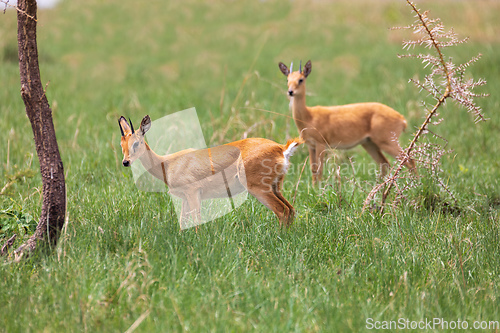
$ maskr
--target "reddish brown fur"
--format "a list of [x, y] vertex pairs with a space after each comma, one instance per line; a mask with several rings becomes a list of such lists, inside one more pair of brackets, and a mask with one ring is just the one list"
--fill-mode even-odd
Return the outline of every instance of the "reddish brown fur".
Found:
[[[321, 182], [324, 156], [326, 148], [343, 149], [350, 149], [360, 144], [381, 167], [382, 175], [386, 174], [389, 163], [382, 153], [383, 151], [396, 158], [403, 152], [397, 140], [407, 125], [405, 118], [398, 112], [386, 105], [379, 103], [360, 103], [336, 106], [322, 106], [306, 107], [306, 79], [312, 68], [310, 60], [302, 71], [289, 72], [288, 68], [282, 63], [278, 64], [282, 72], [288, 78], [288, 95], [293, 97], [292, 106], [292, 114], [301, 136], [308, 145], [313, 183]], [[415, 165], [413, 160], [409, 160], [405, 165], [413, 170]]]
[[[122, 116], [119, 121], [124, 133], [121, 139], [121, 145], [124, 156], [123, 165], [128, 166], [138, 158], [149, 173], [165, 182], [170, 187], [170, 193], [181, 198], [183, 202], [180, 220], [191, 215], [193, 219], [199, 218], [201, 200], [206, 199], [227, 196], [227, 186], [238, 187], [242, 190], [246, 189], [263, 204], [274, 212], [278, 218], [281, 225], [289, 225], [293, 222], [294, 208], [282, 195], [280, 191], [285, 174], [284, 166], [285, 162], [284, 152], [293, 144], [300, 145], [304, 141], [300, 138], [289, 140], [285, 146], [264, 138], [251, 138], [233, 142], [221, 146], [200, 150], [188, 149], [172, 154], [160, 156], [153, 152], [144, 140], [144, 134], [149, 129], [151, 122], [148, 115], [143, 120], [139, 129], [133, 134], [127, 121]], [[210, 181], [210, 176], [225, 169], [228, 174], [228, 183], [224, 185]], [[229, 170], [231, 165], [238, 165], [233, 171]], [[241, 184], [239, 179], [246, 179], [246, 184]], [[132, 148], [137, 141], [139, 144]]]

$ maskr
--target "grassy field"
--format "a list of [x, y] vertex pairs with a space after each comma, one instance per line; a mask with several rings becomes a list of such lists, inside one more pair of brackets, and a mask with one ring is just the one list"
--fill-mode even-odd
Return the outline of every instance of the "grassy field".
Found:
[[[121, 114], [137, 123], [148, 113], [153, 120], [195, 106], [209, 146], [240, 139], [244, 134], [285, 142], [288, 137], [297, 135], [285, 95], [286, 81], [276, 64], [313, 60], [313, 69], [308, 81], [308, 105], [377, 101], [388, 104], [404, 114], [411, 128], [401, 137], [404, 146], [425, 115], [420, 103], [425, 97], [407, 79], [427, 74], [417, 60], [399, 59], [402, 39], [410, 37], [408, 33], [387, 28], [413, 23], [414, 18], [405, 1], [210, 1], [90, 1], [71, 0], [39, 13], [38, 38], [41, 71], [51, 106], [67, 180], [68, 222], [57, 248], [50, 254], [41, 253], [19, 264], [0, 261], [0, 332], [126, 331], [149, 332], [191, 331], [328, 332], [367, 331], [378, 321], [431, 321], [437, 317], [449, 322], [466, 321], [470, 330], [476, 322], [500, 321], [500, 219], [499, 99], [500, 83], [500, 28], [497, 17], [499, 1], [418, 1], [419, 6], [429, 10], [471, 42], [445, 51], [460, 64], [481, 52], [483, 58], [468, 71], [475, 78], [485, 78], [489, 84], [477, 92], [489, 92], [491, 97], [479, 100], [489, 121], [474, 125], [472, 116], [451, 102], [440, 111], [444, 121], [433, 130], [448, 141], [447, 148], [453, 151], [442, 160], [443, 176], [457, 202], [427, 178], [421, 186], [408, 191], [406, 200], [396, 209], [387, 209], [384, 215], [361, 213], [364, 200], [375, 178], [373, 160], [360, 148], [337, 154], [343, 177], [321, 191], [311, 187], [309, 170], [299, 175], [308, 152], [304, 146], [295, 154], [283, 195], [291, 200], [295, 195], [296, 219], [291, 228], [281, 230], [273, 213], [252, 197], [237, 210], [213, 222], [180, 232], [171, 201], [167, 194], [142, 192], [134, 186], [131, 170], [121, 167], [120, 133], [116, 121]], [[31, 233], [41, 208], [41, 182], [31, 129], [20, 95], [15, 12], [9, 9], [0, 18], [0, 107], [2, 118], [0, 125], [0, 189], [14, 178], [18, 180], [0, 196], [0, 245], [14, 232]]]

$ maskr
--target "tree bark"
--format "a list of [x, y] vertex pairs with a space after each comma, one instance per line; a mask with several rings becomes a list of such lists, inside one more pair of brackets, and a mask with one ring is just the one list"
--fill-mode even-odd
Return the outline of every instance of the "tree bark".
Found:
[[59, 151], [52, 116], [52, 112], [44, 91], [40, 76], [36, 35], [37, 21], [37, 5], [36, 0], [18, 0], [17, 20], [18, 24], [18, 45], [21, 87], [21, 96], [25, 105], [27, 115], [31, 123], [37, 155], [39, 160], [42, 183], [42, 191], [43, 199], [40, 219], [35, 232], [26, 243], [20, 246], [15, 252], [17, 258], [21, 257], [26, 251], [33, 251], [40, 240], [53, 246], [56, 244], [64, 224], [66, 209], [66, 191], [63, 165]]

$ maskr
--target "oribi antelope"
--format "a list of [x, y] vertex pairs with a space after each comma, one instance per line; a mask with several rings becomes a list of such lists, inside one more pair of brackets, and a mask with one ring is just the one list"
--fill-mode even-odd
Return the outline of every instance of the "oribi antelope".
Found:
[[[338, 149], [350, 149], [360, 144], [380, 166], [382, 176], [386, 174], [390, 165], [382, 151], [396, 158], [401, 154], [402, 150], [399, 144], [398, 139], [407, 126], [404, 116], [388, 106], [380, 103], [361, 103], [333, 106], [316, 106], [310, 107], [306, 106], [306, 80], [312, 69], [311, 61], [308, 61], [302, 70], [301, 65], [295, 73], [280, 61], [279, 66], [280, 70], [287, 78], [287, 95], [294, 99], [291, 102], [293, 118], [297, 127], [309, 150], [310, 164], [313, 177], [313, 183], [321, 182], [323, 170], [324, 153], [327, 148]], [[405, 164], [410, 170], [414, 170], [416, 164], [409, 158]]]
[[[281, 192], [282, 183], [288, 167], [290, 158], [299, 145], [304, 141], [300, 138], [291, 139], [284, 145], [262, 138], [249, 138], [210, 148], [198, 150], [188, 149], [171, 154], [161, 156], [152, 151], [145, 139], [145, 134], [151, 127], [151, 121], [149, 116], [143, 117], [139, 130], [134, 130], [133, 125], [122, 116], [118, 121], [121, 132], [121, 144], [123, 155], [123, 166], [128, 167], [138, 158], [148, 172], [165, 183], [168, 187], [171, 194], [182, 199], [181, 215], [178, 219], [182, 226], [183, 220], [191, 218], [196, 221], [200, 219], [201, 200], [224, 197], [237, 194], [246, 190], [264, 205], [275, 213], [281, 225], [289, 226], [293, 221], [295, 211], [293, 207], [283, 196]], [[215, 181], [212, 176], [220, 173], [224, 176], [224, 182]]]

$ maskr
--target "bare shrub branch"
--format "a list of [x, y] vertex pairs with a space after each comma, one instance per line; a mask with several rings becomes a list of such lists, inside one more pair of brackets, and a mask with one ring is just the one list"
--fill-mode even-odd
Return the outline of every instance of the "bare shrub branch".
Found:
[[[469, 38], [459, 39], [453, 29], [446, 31], [443, 24], [439, 18], [433, 19], [429, 18], [429, 11], [420, 11], [412, 1], [407, 0], [408, 5], [412, 8], [416, 18], [414, 23], [405, 27], [397, 27], [392, 29], [411, 29], [418, 39], [403, 41], [403, 49], [408, 50], [417, 47], [422, 47], [429, 49], [429, 53], [397, 55], [401, 58], [415, 58], [420, 60], [425, 68], [429, 69], [430, 73], [426, 75], [422, 81], [411, 79], [410, 82], [414, 83], [421, 91], [425, 91], [434, 102], [433, 106], [426, 109], [426, 116], [407, 148], [401, 153], [396, 164], [392, 169], [390, 175], [381, 183], [373, 187], [364, 202], [363, 211], [369, 206], [379, 192], [383, 191], [380, 204], [380, 211], [383, 212], [386, 200], [399, 179], [405, 178], [400, 175], [404, 164], [410, 157], [420, 162], [418, 166], [430, 170], [431, 175], [437, 179], [438, 184], [454, 198], [451, 192], [439, 177], [441, 171], [440, 162], [441, 157], [447, 152], [442, 146], [430, 144], [420, 144], [421, 139], [430, 132], [429, 125], [437, 125], [442, 122], [444, 118], [439, 118], [438, 109], [450, 98], [475, 116], [475, 122], [486, 120], [482, 113], [481, 107], [476, 104], [475, 98], [489, 96], [485, 94], [477, 94], [473, 92], [474, 88], [485, 85], [486, 81], [482, 79], [476, 80], [466, 79], [465, 70], [481, 58], [481, 53], [463, 64], [457, 65], [450, 59], [446, 60], [442, 49], [462, 44], [467, 42]], [[414, 185], [404, 185], [397, 193], [393, 203], [398, 204], [403, 191]]]
[[15, 5], [11, 5], [9, 0], [0, 0], [0, 3], [3, 3], [5, 6], [3, 11], [5, 15], [6, 9], [9, 7], [17, 9], [15, 10], [25, 15], [29, 18], [37, 22], [37, 18], [35, 16], [31, 15], [30, 15], [25, 11], [21, 9], [17, 6]]

